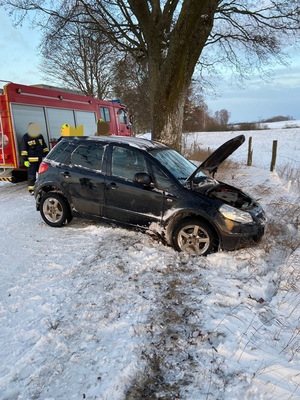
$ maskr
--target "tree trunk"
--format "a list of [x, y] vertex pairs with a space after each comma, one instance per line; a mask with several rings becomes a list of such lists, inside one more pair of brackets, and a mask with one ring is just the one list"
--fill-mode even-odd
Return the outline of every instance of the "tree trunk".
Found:
[[181, 150], [183, 118], [185, 98], [186, 98], [185, 93], [181, 92], [180, 96], [177, 96], [171, 103], [165, 94], [163, 96], [160, 92], [155, 94], [154, 93], [152, 111], [153, 120], [152, 121], [152, 139], [161, 142], [178, 151]]
[[[199, 0], [187, 0], [182, 3], [182, 8], [178, 20], [174, 27], [167, 51], [164, 45], [164, 30], [158, 25], [150, 25], [150, 29], [144, 31], [145, 35], [148, 39], [148, 56], [150, 99], [150, 105], [152, 120], [152, 138], [164, 143], [178, 151], [181, 149], [182, 133], [185, 100], [194, 70], [195, 66], [204, 47], [208, 36], [211, 31], [213, 24], [215, 12], [219, 2], [216, 0], [204, 0], [200, 3]], [[142, 22], [144, 16], [139, 14], [139, 8], [135, 10]], [[144, 26], [148, 25], [144, 22]]]

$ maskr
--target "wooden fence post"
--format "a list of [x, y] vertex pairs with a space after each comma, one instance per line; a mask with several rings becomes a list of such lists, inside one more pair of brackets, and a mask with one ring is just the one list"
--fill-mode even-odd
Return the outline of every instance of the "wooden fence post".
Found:
[[275, 167], [276, 162], [277, 150], [277, 145], [278, 141], [276, 140], [273, 141], [272, 156], [270, 168], [270, 171], [273, 172]]
[[248, 146], [248, 153], [247, 162], [247, 166], [251, 166], [252, 164], [252, 156], [253, 152], [252, 147], [252, 137], [249, 137]]

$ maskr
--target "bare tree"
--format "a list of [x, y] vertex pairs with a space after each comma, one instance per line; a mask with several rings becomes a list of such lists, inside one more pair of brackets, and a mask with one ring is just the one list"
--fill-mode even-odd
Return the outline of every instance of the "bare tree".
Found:
[[113, 88], [115, 95], [121, 99], [127, 106], [130, 112], [134, 109], [132, 130], [134, 134], [149, 132], [151, 131], [151, 127], [150, 108], [149, 104], [150, 94], [147, 65], [143, 63], [137, 63], [131, 54], [126, 54], [115, 67], [114, 73]]
[[[82, 14], [84, 10], [89, 26], [92, 20], [95, 29], [100, 33], [107, 36], [118, 50], [128, 52], [137, 60], [147, 61], [150, 93], [150, 108], [153, 138], [160, 140], [176, 149], [180, 148], [184, 106], [188, 89], [197, 63], [209, 66], [211, 62], [206, 49], [218, 46], [214, 61], [231, 63], [242, 77], [256, 68], [260, 69], [273, 60], [284, 62], [283, 52], [287, 43], [298, 40], [300, 11], [299, 0], [274, 1], [248, 0], [164, 0], [61, 0], [56, 2], [24, 0], [2, 0], [0, 4], [10, 6], [14, 10], [26, 12], [33, 10], [60, 17], [62, 21], [79, 20], [83, 23]], [[52, 9], [49, 4], [55, 4]]]
[[217, 123], [220, 127], [221, 129], [226, 130], [228, 122], [230, 117], [230, 113], [225, 109], [221, 109], [223, 110], [217, 111], [215, 113], [215, 119]]
[[60, 29], [60, 19], [53, 15], [50, 19], [51, 22], [44, 31], [44, 35], [40, 47], [41, 54], [43, 59], [40, 68], [44, 75], [46, 81], [50, 81], [69, 88], [83, 92], [85, 94], [101, 98], [113, 97], [112, 83], [114, 80], [114, 75], [113, 71], [119, 57], [119, 54], [105, 36], [93, 31], [85, 24], [78, 22], [69, 22], [65, 23], [63, 29]]
[[208, 107], [204, 101], [203, 96], [198, 88], [191, 86], [188, 91], [188, 95], [185, 104], [184, 111], [183, 132], [193, 132], [202, 131], [205, 129], [205, 125], [207, 118], [209, 115]]

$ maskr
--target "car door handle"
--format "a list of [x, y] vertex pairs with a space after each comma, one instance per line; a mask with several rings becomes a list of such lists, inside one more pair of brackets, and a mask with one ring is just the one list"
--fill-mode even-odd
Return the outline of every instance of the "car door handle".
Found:
[[61, 175], [62, 175], [66, 178], [68, 178], [72, 175], [67, 171], [63, 171], [62, 173], [61, 171]]
[[111, 183], [106, 185], [106, 189], [108, 190], [111, 189], [115, 190], [114, 189], [118, 188], [118, 186], [115, 182], [111, 182]]

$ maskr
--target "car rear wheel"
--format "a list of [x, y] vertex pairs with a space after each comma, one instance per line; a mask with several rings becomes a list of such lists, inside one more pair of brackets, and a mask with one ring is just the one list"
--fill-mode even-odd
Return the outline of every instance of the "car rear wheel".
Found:
[[187, 253], [194, 254], [204, 256], [211, 253], [217, 251], [217, 239], [215, 234], [213, 230], [208, 223], [205, 222], [200, 219], [197, 219], [189, 217], [182, 220], [177, 224], [173, 231], [172, 238], [174, 248], [179, 251], [189, 252]]
[[57, 193], [49, 192], [41, 198], [40, 205], [40, 212], [43, 219], [47, 224], [53, 227], [59, 227], [68, 222], [72, 221], [72, 215], [69, 206], [67, 202], [62, 195]]

